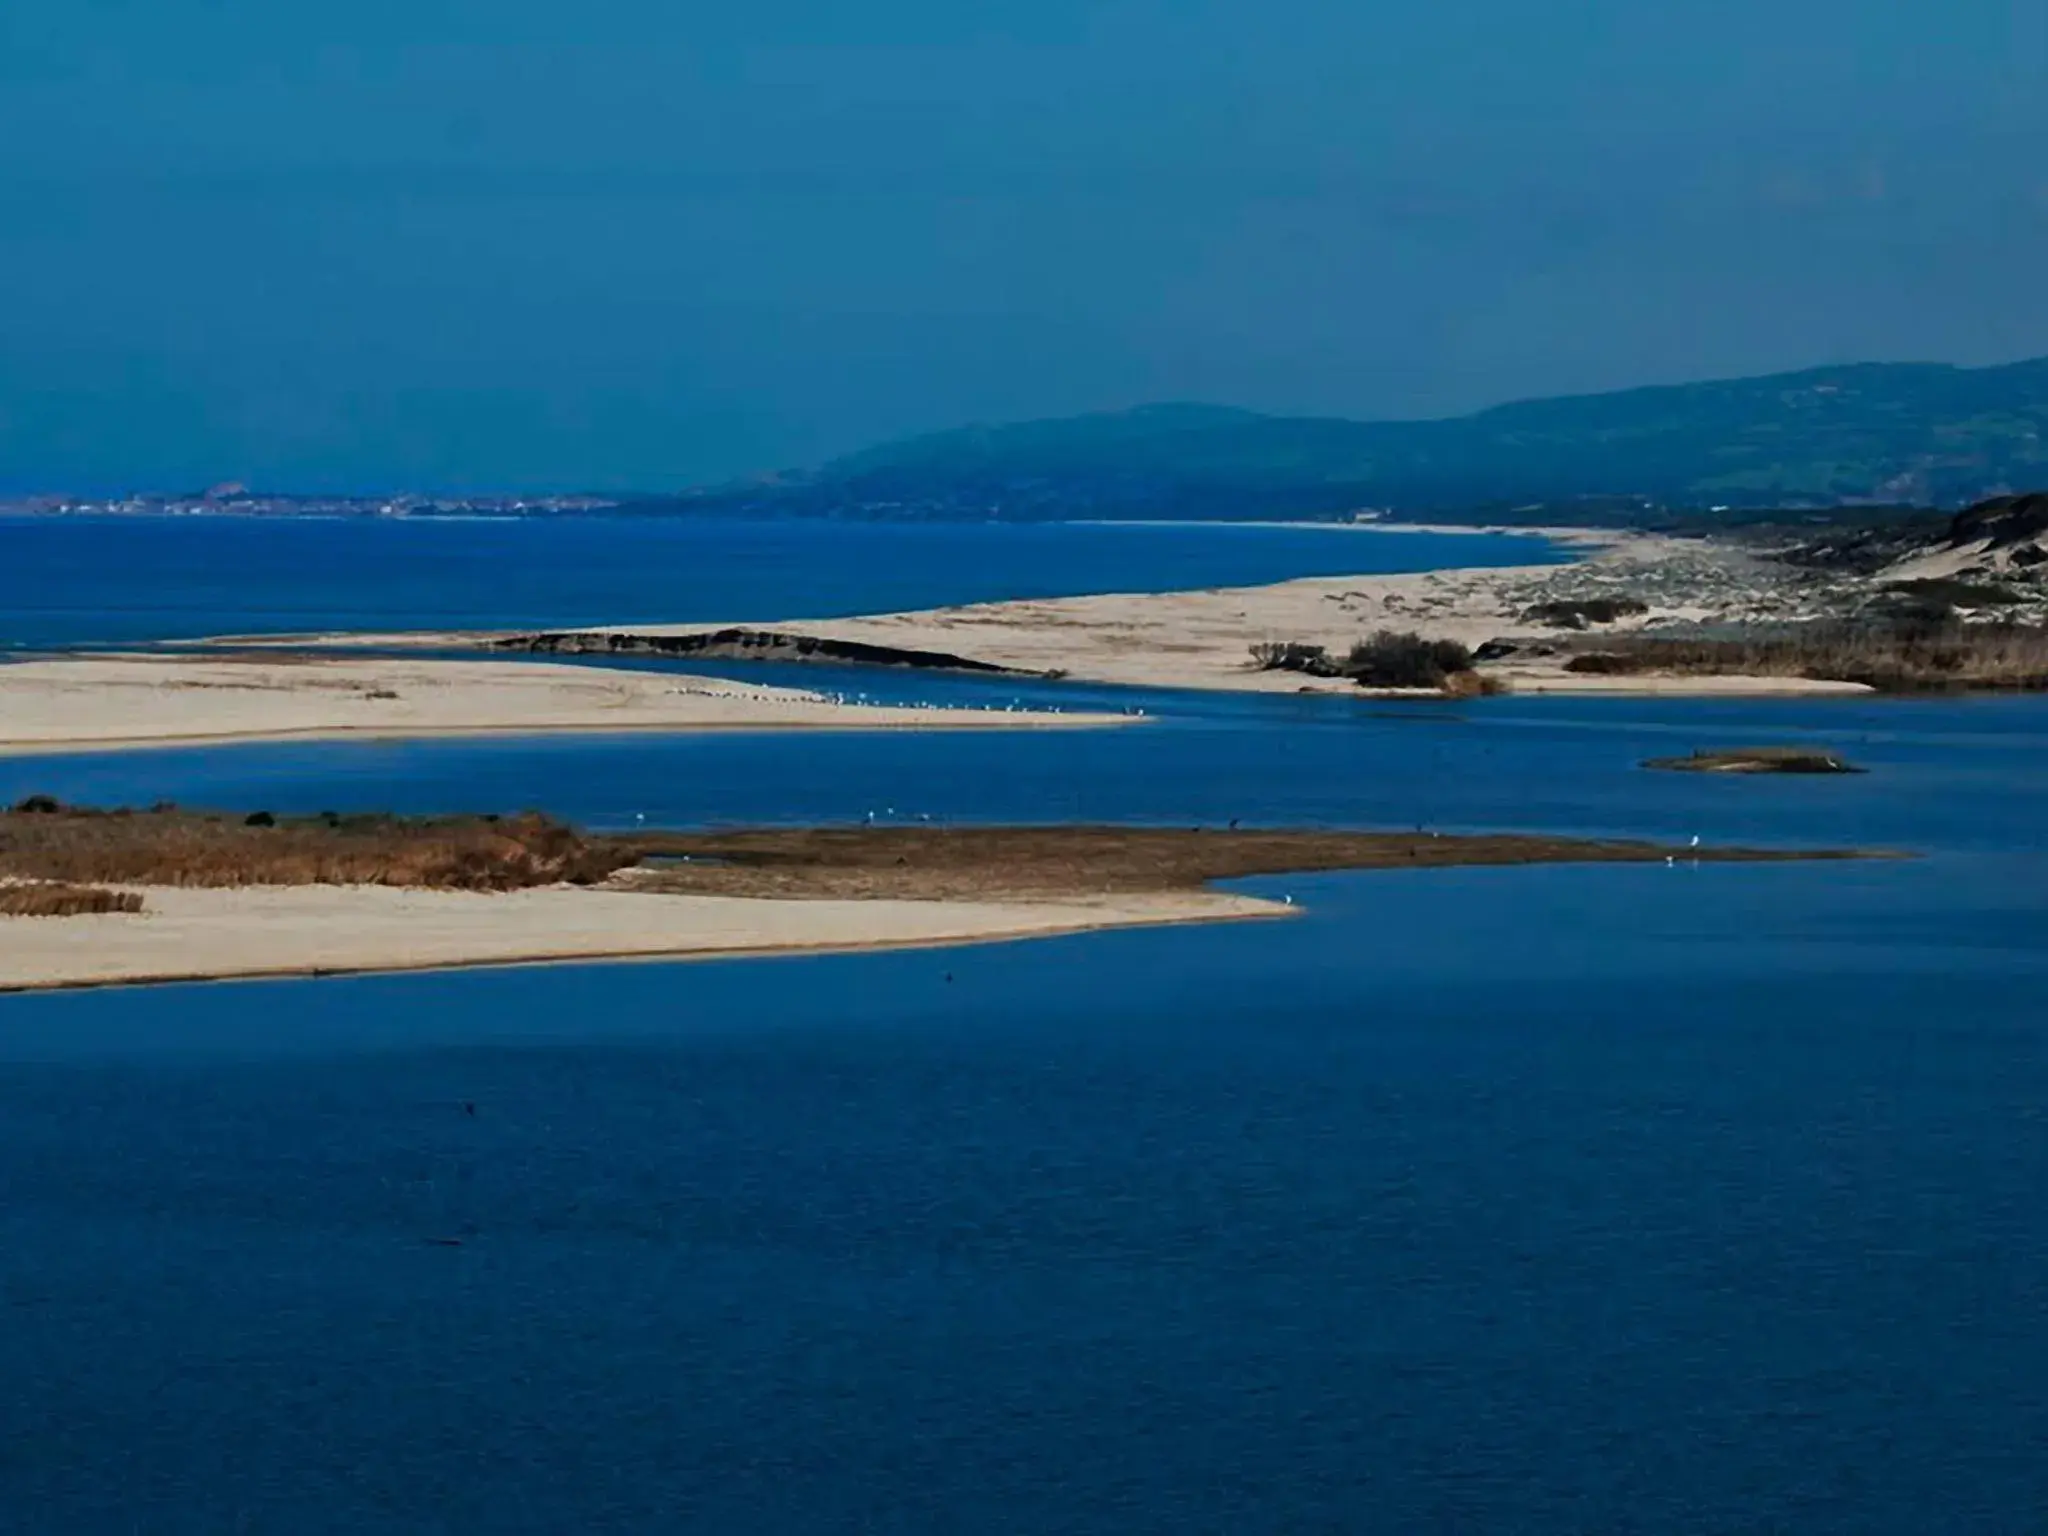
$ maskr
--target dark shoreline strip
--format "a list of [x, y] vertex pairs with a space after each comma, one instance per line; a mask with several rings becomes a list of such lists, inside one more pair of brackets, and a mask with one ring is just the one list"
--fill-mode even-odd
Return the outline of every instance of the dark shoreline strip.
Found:
[[1006, 667], [948, 653], [876, 645], [791, 632], [737, 628], [674, 635], [649, 635], [626, 632], [549, 632], [505, 637], [491, 642], [491, 649], [554, 655], [644, 655], [696, 660], [736, 660], [822, 663], [959, 672], [996, 676], [1045, 677], [1056, 675]]

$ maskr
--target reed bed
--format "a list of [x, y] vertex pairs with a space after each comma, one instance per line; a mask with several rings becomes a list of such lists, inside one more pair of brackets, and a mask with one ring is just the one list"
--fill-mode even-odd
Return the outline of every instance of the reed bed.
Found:
[[1776, 676], [1852, 682], [1891, 692], [1974, 689], [2028, 691], [2048, 690], [2048, 628], [2007, 624], [1954, 624], [1896, 629], [1849, 623], [1820, 623], [1781, 632], [1737, 638], [1703, 638], [1639, 635], [1602, 640], [1598, 649], [1575, 656], [1565, 665], [1569, 672], [1598, 675], [1671, 674]]
[[237, 817], [160, 807], [147, 811], [83, 809], [37, 798], [0, 815], [0, 877], [78, 886], [135, 885], [226, 887], [273, 885], [371, 885], [449, 890], [504, 891], [558, 883], [593, 883], [636, 861], [636, 851], [615, 841], [588, 838], [541, 815], [420, 819], [389, 816]]
[[0, 882], [0, 917], [58, 917], [120, 913], [133, 914], [143, 911], [144, 901], [139, 893], [57, 882]]

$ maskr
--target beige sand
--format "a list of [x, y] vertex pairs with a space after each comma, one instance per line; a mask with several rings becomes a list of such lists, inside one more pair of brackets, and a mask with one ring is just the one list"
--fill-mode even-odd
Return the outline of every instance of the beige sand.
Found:
[[1120, 722], [1126, 716], [873, 706], [839, 701], [817, 693], [699, 677], [522, 661], [266, 657], [111, 656], [52, 659], [0, 665], [0, 753], [11, 754], [286, 739], [430, 737], [474, 733], [801, 728], [861, 729], [1086, 726]]
[[[1620, 635], [1675, 622], [1741, 625], [1818, 617], [1814, 589], [1796, 572], [1723, 542], [1611, 531], [1558, 528], [1537, 530], [1585, 555], [1575, 563], [1295, 580], [1267, 586], [1001, 602], [853, 618], [738, 619], [717, 623], [592, 627], [582, 633], [658, 637], [740, 626], [952, 654], [1025, 671], [1062, 673], [1075, 680], [1134, 686], [1269, 692], [1358, 692], [1351, 684], [1253, 668], [1251, 647], [1273, 641], [1321, 644], [1340, 652], [1374, 629], [1389, 628], [1476, 646], [1495, 639], [1522, 644], [1524, 653], [1485, 665], [1484, 673], [1512, 692], [1687, 695], [1852, 694], [1870, 691], [1859, 684], [1778, 677], [1568, 674], [1563, 656], [1534, 653], [1570, 636], [1523, 617], [1538, 602], [1626, 595], [1647, 601], [1648, 612], [1590, 631]], [[499, 634], [324, 635], [231, 642], [242, 644], [310, 646], [374, 643], [397, 648], [487, 643], [509, 637]], [[1409, 525], [1361, 524], [1350, 530], [1360, 537]]]
[[[1135, 686], [1274, 692], [1359, 692], [1350, 683], [1254, 669], [1250, 649], [1266, 641], [1321, 643], [1340, 653], [1365, 634], [1385, 627], [1478, 646], [1493, 639], [1555, 643], [1560, 635], [1521, 618], [1528, 606], [1556, 596], [1586, 597], [1649, 589], [1697, 594], [1697, 598], [1652, 600], [1649, 613], [1601, 629], [1622, 634], [1667, 621], [1737, 618], [1732, 606], [1775, 572], [1748, 569], [1748, 556], [1700, 541], [1650, 535], [1551, 530], [1592, 553], [1576, 564], [1483, 568], [1397, 575], [1303, 579], [1255, 587], [1004, 602], [857, 618], [756, 622], [751, 626], [910, 649], [939, 650], [1021, 670], [1062, 672], [1073, 679]], [[1491, 665], [1485, 671], [1512, 692], [1728, 695], [1866, 693], [1861, 685], [1794, 678], [1595, 676], [1567, 673], [1560, 658], [1529, 657]], [[633, 626], [631, 634], [695, 634], [720, 625]]]
[[1166, 893], [1055, 901], [769, 900], [554, 887], [493, 895], [361, 887], [308, 886], [204, 890], [145, 888], [146, 912], [135, 915], [0, 919], [0, 991], [192, 980], [410, 970], [577, 960], [684, 957], [967, 943], [1118, 927], [1284, 915], [1285, 906], [1219, 892]]

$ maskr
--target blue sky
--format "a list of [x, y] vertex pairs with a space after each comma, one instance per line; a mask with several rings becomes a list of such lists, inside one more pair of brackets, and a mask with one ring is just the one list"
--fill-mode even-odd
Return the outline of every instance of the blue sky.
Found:
[[2048, 5], [1996, 0], [960, 0], [360, 0], [322, 7], [257, 0], [6, 0], [0, 34], [0, 487], [182, 486], [226, 478], [309, 489], [658, 487], [800, 463], [906, 431], [1175, 398], [1354, 416], [1443, 414], [1514, 397], [1874, 358], [1987, 362], [2048, 352]]

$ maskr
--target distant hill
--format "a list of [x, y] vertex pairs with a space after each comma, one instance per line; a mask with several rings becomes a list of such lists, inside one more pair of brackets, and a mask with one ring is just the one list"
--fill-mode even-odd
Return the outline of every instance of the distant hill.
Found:
[[1859, 364], [1762, 377], [1521, 402], [1451, 419], [1389, 422], [1277, 417], [1207, 406], [1162, 404], [1119, 413], [962, 429], [885, 445], [771, 483], [707, 490], [686, 499], [696, 507], [829, 514], [1188, 517], [1334, 515], [1365, 508], [1495, 518], [1588, 515], [1622, 521], [1652, 507], [1683, 509], [1829, 506], [1857, 502], [1958, 506], [1987, 495], [2048, 484], [2048, 358], [1975, 370], [1935, 364]]

